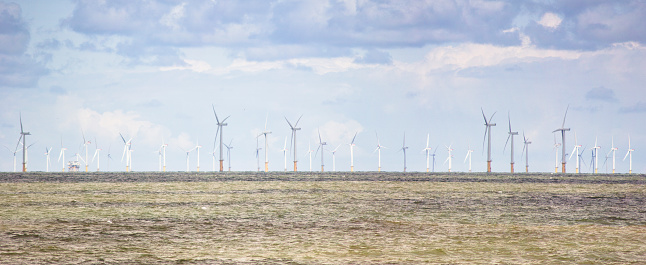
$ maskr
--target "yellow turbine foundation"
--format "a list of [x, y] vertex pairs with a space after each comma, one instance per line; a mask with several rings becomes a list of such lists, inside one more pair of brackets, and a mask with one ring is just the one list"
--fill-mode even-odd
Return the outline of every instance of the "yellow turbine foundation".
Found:
[[491, 171], [491, 161], [487, 161], [487, 172], [490, 173]]
[[566, 163], [562, 163], [562, 173], [566, 173]]
[[294, 172], [297, 172], [297, 161], [294, 161]]
[[220, 166], [219, 171], [222, 172], [223, 172], [223, 160], [219, 160], [220, 164]]
[[355, 167], [351, 166], [351, 172], [355, 171], [354, 170], [354, 168]]
[[511, 163], [511, 173], [514, 173], [514, 163]]

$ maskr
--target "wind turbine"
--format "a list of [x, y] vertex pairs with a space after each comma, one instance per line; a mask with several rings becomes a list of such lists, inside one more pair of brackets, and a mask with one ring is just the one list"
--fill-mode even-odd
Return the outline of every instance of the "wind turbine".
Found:
[[597, 145], [597, 138], [595, 138], [595, 145], [596, 146], [592, 147], [593, 154], [594, 172], [595, 174], [598, 173], [598, 151], [601, 147]]
[[434, 172], [434, 168], [435, 162], [436, 151], [437, 151], [439, 146], [438, 144], [434, 150], [433, 154], [431, 155], [433, 158], [432, 168], [432, 172]]
[[92, 164], [95, 158], [97, 158], [97, 172], [101, 171], [100, 170], [100, 151], [103, 149], [98, 148], [98, 146], [95, 138], [95, 152], [92, 159]]
[[158, 150], [159, 156], [159, 168], [160, 166], [159, 170], [163, 172], [165, 172], [166, 168], [166, 149], [168, 145], [168, 143], [167, 145], [162, 137], [162, 143]]
[[268, 115], [267, 113], [266, 119], [264, 131], [261, 134], [265, 135], [264, 136], [265, 148], [265, 172], [268, 172], [268, 149], [267, 134], [271, 134], [272, 132], [267, 130], [267, 125]]
[[562, 138], [562, 143], [561, 141], [562, 147], [562, 173], [566, 173], [566, 153], [565, 147], [566, 149], [565, 142], [565, 133], [566, 131], [570, 131], [570, 128], [565, 128], [565, 126], [564, 126], [567, 114], [568, 108], [569, 110], [569, 104], [567, 108], [566, 109], [566, 110], [561, 128], [554, 130], [553, 133], [559, 131], [561, 132]]
[[[227, 155], [228, 165], [228, 169], [229, 173], [231, 171], [231, 167], [230, 162], [231, 162], [230, 157], [230, 152], [232, 148], [233, 150], [232, 141], [234, 139], [231, 139], [229, 145], [224, 144], [227, 149]], [[198, 152], [198, 156], [199, 158], [199, 154]]]
[[471, 160], [472, 156], [472, 152], [475, 150], [471, 150], [470, 145], [468, 145], [468, 148], [467, 155], [466, 155], [464, 163], [466, 163], [467, 157], [469, 160], [469, 172], [472, 172], [472, 162], [471, 164], [472, 158]]
[[223, 135], [223, 126], [227, 126], [228, 124], [224, 122], [231, 116], [227, 116], [224, 120], [220, 121], [215, 110], [214, 105], [212, 105], [218, 128], [216, 132], [216, 139], [219, 132], [220, 136], [220, 172], [224, 171], [223, 170], [223, 141], [222, 143]]
[[[285, 137], [284, 148], [279, 151], [283, 151], [284, 155], [284, 170], [286, 173], [287, 169], [287, 151], [289, 151], [286, 147], [287, 137]], [[311, 170], [311, 165], [310, 168]], [[310, 160], [311, 162], [311, 159]]]
[[132, 138], [130, 138], [127, 142], [121, 133], [119, 133], [121, 138], [124, 143], [124, 150], [123, 152], [121, 161], [123, 162], [124, 156], [126, 157], [126, 172], [130, 172], [131, 162], [131, 148], [132, 142], [131, 144]]
[[46, 161], [46, 172], [49, 172], [50, 156], [50, 152], [52, 148], [51, 147], [49, 148], [46, 147], [46, 153], [45, 151]]
[[381, 170], [381, 148], [387, 148], [384, 146], [380, 145], [380, 142], [377, 133], [375, 132], [377, 140], [377, 147], [373, 153], [376, 152], [378, 152], [378, 172], [382, 171]]
[[353, 147], [355, 146], [354, 142], [358, 133], [359, 132], [356, 132], [350, 144], [349, 143], [350, 149], [350, 153], [351, 163], [350, 168], [352, 173], [354, 171], [353, 156]]
[[576, 167], [575, 173], [579, 174], [579, 168], [580, 158], [579, 151], [582, 146], [580, 145], [578, 145], [578, 141], [577, 139], [576, 132], [574, 132], [575, 140], [575, 145], [573, 150], [568, 160], [571, 159], [575, 152], [577, 156]]
[[404, 161], [404, 165], [403, 172], [406, 172], [406, 151], [408, 148], [405, 144], [405, 134], [404, 132], [403, 143], [402, 147], [401, 149], [403, 153]]
[[307, 155], [309, 155], [309, 170], [311, 173], [312, 169], [312, 153], [315, 151], [311, 149], [311, 142], [308, 142], [308, 150], [306, 154]]
[[296, 145], [297, 141], [296, 140], [296, 131], [302, 129], [297, 127], [298, 123], [302, 117], [302, 114], [297, 120], [295, 124], [293, 126], [285, 116], [285, 119], [289, 125], [292, 131], [290, 142], [290, 148], [293, 148], [294, 158], [294, 172], [298, 171], [297, 170], [297, 149]]
[[256, 136], [257, 147], [256, 145], [256, 153], [255, 151], [257, 162], [257, 171], [260, 172], [259, 156], [259, 152], [262, 148], [259, 147], [259, 138], [262, 134], [262, 133]]
[[487, 120], [483, 110], [481, 107], [482, 114], [485, 121], [485, 127], [486, 125], [483, 141], [483, 152], [484, 150], [484, 142], [488, 135], [488, 142], [487, 140], [488, 145], [487, 150], [487, 172], [490, 173], [491, 171], [491, 127], [496, 125], [495, 123], [491, 123], [491, 121], [496, 112], [493, 113], [489, 120]]
[[91, 141], [86, 140], [85, 136], [84, 138], [84, 133], [82, 129], [83, 143], [85, 150], [85, 160], [83, 161], [85, 165], [85, 172], [88, 172], [88, 145], [91, 144]]
[[190, 167], [189, 163], [190, 153], [191, 152], [196, 149], [195, 148], [194, 146], [194, 148], [187, 150], [186, 150], [182, 148], [182, 152], [183, 150], [186, 154], [186, 172], [190, 172]]
[[616, 147], [614, 147], [614, 136], [612, 139], [612, 146], [607, 156], [611, 153], [612, 153], [612, 172], [614, 175], [615, 171], [615, 152], [619, 149]]
[[327, 143], [322, 141], [321, 137], [320, 132], [321, 131], [317, 130], [318, 131], [319, 141], [319, 147], [318, 147], [316, 152], [315, 155], [315, 157], [319, 149], [321, 150], [321, 172], [324, 172], [324, 146], [328, 144]]
[[337, 151], [337, 149], [342, 145], [338, 145], [332, 152], [333, 164], [333, 172], [336, 172], [335, 165], [335, 154]]
[[27, 150], [26, 141], [26, 136], [28, 135], [32, 135], [28, 132], [25, 132], [23, 128], [23, 126], [21, 118], [21, 113], [20, 116], [20, 120], [21, 134], [23, 149], [23, 170], [21, 171], [26, 172], [27, 170], [27, 157], [26, 148]]
[[625, 160], [629, 155], [629, 174], [632, 174], [632, 152], [635, 150], [631, 148], [631, 144], [630, 137], [629, 135], [629, 146], [626, 154], [623, 160], [625, 161]]
[[[62, 156], [63, 160], [63, 164], [62, 171], [63, 173], [65, 170], [65, 150], [67, 150], [68, 149], [63, 147], [62, 136], [61, 138], [61, 150], [59, 154], [58, 162], [60, 162]], [[15, 152], [14, 154], [14, 172], [15, 170]]]
[[444, 163], [445, 165], [447, 162], [449, 163], [448, 172], [451, 172], [452, 162], [452, 157], [453, 157], [451, 153], [454, 150], [451, 148], [451, 144], [450, 146], [446, 146], [445, 144], [445, 148], [446, 147], [448, 152], [448, 156]]
[[524, 142], [523, 151], [521, 151], [521, 158], [522, 160], [523, 152], [524, 150], [524, 153], [526, 161], [526, 173], [528, 173], [528, 145], [532, 143], [533, 142], [529, 141], [528, 140], [525, 136], [524, 131], [523, 134], [523, 138]]
[[509, 112], [508, 111], [509, 130], [508, 135], [509, 133], [509, 135], [505, 144], [505, 146], [503, 150], [503, 154], [506, 147], [511, 137], [511, 144], [510, 148], [511, 152], [511, 163], [510, 161], [511, 167], [511, 173], [514, 173], [514, 142], [513, 137], [514, 135], [518, 135], [518, 132], [512, 132], [510, 118]]
[[17, 153], [19, 149], [18, 149], [21, 143], [20, 142], [22, 138], [22, 135], [21, 135], [18, 141], [14, 150], [12, 152], [10, 148], [6, 146], [4, 147], [9, 150], [9, 151], [13, 153], [13, 172], [16, 172], [16, 153]]
[[429, 172], [429, 168], [430, 168], [429, 162], [430, 152], [432, 148], [429, 147], [429, 140], [430, 134], [427, 134], [427, 140], [426, 147], [421, 151], [426, 153], [426, 172]]
[[200, 148], [202, 148], [201, 144], [200, 146], [199, 143], [199, 139], [197, 139], [197, 142], [195, 148], [194, 146], [194, 150], [196, 150], [197, 154], [197, 172], [201, 171], [200, 170], [200, 151], [199, 153]]

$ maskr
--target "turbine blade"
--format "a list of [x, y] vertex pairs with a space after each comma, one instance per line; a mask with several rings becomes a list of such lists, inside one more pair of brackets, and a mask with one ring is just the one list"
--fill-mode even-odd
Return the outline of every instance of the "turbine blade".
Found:
[[485, 115], [483, 110], [481, 106], [481, 108], [482, 114], [486, 125], [487, 123], [488, 125], [488, 122]]
[[286, 117], [284, 117], [287, 122], [292, 130], [293, 128], [294, 130], [294, 126], [292, 126], [292, 125]]
[[220, 124], [220, 122], [216, 112], [213, 103], [212, 105], [213, 111], [216, 118], [217, 123]]
[[511, 127], [510, 114], [508, 110], [508, 114], [509, 128], [509, 129], [510, 134], [512, 131]]
[[232, 115], [227, 116], [224, 120], [223, 118], [222, 124], [223, 123]]
[[624, 162], [625, 160], [628, 156], [630, 152], [630, 148], [629, 151], [628, 150], [624, 158], [623, 157]]
[[354, 142], [358, 133], [358, 131], [357, 131], [354, 136], [351, 142], [351, 144], [354, 144]]
[[510, 139], [512, 135], [510, 133], [509, 135], [506, 142], [504, 148], [503, 149], [503, 153], [504, 155], [507, 144], [509, 142], [509, 138]]
[[566, 119], [567, 113], [569, 109], [569, 103], [568, 106], [567, 106], [563, 121], [561, 129], [562, 128], [564, 128], [564, 126]]
[[268, 118], [268, 114], [267, 112], [265, 124], [264, 131], [267, 131], [267, 126]]
[[303, 113], [297, 120], [295, 124], [293, 125], [296, 126], [297, 126], [299, 122], [303, 115]]

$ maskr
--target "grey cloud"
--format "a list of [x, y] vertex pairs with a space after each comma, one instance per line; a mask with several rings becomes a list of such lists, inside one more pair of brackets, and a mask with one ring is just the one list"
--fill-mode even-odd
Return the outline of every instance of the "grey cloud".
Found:
[[595, 87], [590, 90], [586, 93], [585, 98], [588, 100], [596, 100], [608, 102], [616, 102], [617, 100], [616, 96], [613, 90], [608, 88], [602, 87]]
[[366, 54], [361, 57], [355, 59], [356, 64], [357, 63], [368, 64], [392, 64], [392, 57], [388, 52], [372, 49], [374, 50], [369, 50]]
[[646, 113], [646, 102], [638, 101], [640, 102], [635, 103], [634, 105], [625, 107], [621, 107], [619, 110], [620, 113]]
[[18, 4], [0, 2], [0, 87], [32, 87], [36, 85], [41, 76], [48, 73], [48, 70], [40, 63], [31, 56], [24, 54], [29, 44], [30, 38], [29, 31], [26, 23], [22, 17], [22, 9]]
[[36, 44], [36, 48], [41, 49], [55, 50], [60, 48], [62, 44], [61, 43], [59, 40], [55, 39], [48, 39]]

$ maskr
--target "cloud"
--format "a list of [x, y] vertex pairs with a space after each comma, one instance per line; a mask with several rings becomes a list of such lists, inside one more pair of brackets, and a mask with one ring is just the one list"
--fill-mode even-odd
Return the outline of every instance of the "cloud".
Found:
[[634, 105], [625, 107], [621, 107], [619, 110], [620, 113], [646, 113], [646, 102], [638, 101], [640, 102], [635, 103]]
[[355, 59], [354, 62], [362, 64], [392, 64], [392, 57], [388, 52], [372, 49], [371, 49], [362, 56], [358, 58]]
[[26, 23], [22, 17], [22, 9], [18, 4], [0, 2], [0, 87], [32, 87], [36, 85], [40, 77], [48, 73], [48, 70], [40, 63], [35, 60], [32, 56], [25, 54], [30, 40], [29, 30]]
[[608, 88], [602, 87], [595, 87], [588, 91], [585, 96], [586, 100], [596, 100], [608, 102], [616, 102], [617, 98], [613, 90]]
[[542, 17], [537, 23], [547, 28], [554, 29], [555, 29], [561, 24], [562, 20], [558, 15], [550, 12], [546, 12]]

